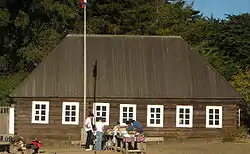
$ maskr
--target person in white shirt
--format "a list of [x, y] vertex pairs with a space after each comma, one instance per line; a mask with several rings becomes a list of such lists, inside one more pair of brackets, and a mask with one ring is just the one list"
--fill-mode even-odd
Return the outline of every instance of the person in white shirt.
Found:
[[94, 116], [93, 113], [90, 113], [87, 118], [86, 117], [84, 128], [85, 126], [85, 130], [87, 134], [86, 141], [86, 145], [85, 147], [86, 151], [91, 151], [93, 148], [93, 138], [94, 140], [93, 131], [93, 125], [92, 120]]
[[103, 135], [104, 127], [104, 123], [102, 122], [102, 118], [100, 117], [98, 117], [95, 125], [96, 127], [96, 139], [95, 150], [97, 151], [99, 151], [103, 150], [102, 145]]

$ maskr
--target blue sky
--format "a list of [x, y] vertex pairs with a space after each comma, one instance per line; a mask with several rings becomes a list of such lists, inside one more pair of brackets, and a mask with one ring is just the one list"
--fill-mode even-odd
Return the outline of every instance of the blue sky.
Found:
[[[224, 13], [225, 14], [234, 14], [238, 15], [239, 13], [243, 13], [250, 12], [250, 0], [194, 0], [194, 9], [198, 10], [202, 12], [204, 16], [208, 16], [209, 17], [213, 14], [214, 17], [224, 19], [225, 17]], [[189, 2], [193, 0], [187, 0]]]

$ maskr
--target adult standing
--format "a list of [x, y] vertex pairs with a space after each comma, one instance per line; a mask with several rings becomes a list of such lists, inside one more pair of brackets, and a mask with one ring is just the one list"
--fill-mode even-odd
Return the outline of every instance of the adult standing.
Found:
[[92, 120], [94, 116], [93, 113], [90, 113], [86, 119], [85, 122], [85, 130], [87, 134], [86, 142], [86, 146], [85, 147], [86, 151], [90, 151], [93, 150], [93, 138], [94, 140], [93, 131], [93, 125]]
[[103, 122], [101, 117], [100, 117], [96, 119], [98, 120], [97, 121], [95, 125], [96, 125], [96, 140], [95, 149], [96, 151], [100, 151], [103, 150], [102, 142], [103, 138], [104, 123]]

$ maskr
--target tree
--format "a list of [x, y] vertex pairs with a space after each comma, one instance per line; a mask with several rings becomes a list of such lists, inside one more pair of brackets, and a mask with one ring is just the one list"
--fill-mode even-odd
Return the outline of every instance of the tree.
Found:
[[245, 70], [249, 68], [250, 62], [250, 41], [249, 43], [250, 37], [250, 14], [242, 14], [240, 15], [229, 15], [226, 20], [220, 21], [220, 23], [218, 27], [217, 26], [218, 31], [215, 36], [211, 38], [213, 38], [214, 46], [217, 46], [221, 52], [222, 55], [231, 59], [235, 64], [239, 66], [240, 69], [244, 71]]
[[232, 84], [240, 94], [244, 97], [244, 101], [242, 102], [241, 102], [240, 106], [243, 112], [242, 111], [243, 115], [242, 119], [248, 127], [249, 129], [250, 125], [250, 70], [245, 71], [247, 72], [242, 72], [234, 76], [233, 77], [231, 81]]

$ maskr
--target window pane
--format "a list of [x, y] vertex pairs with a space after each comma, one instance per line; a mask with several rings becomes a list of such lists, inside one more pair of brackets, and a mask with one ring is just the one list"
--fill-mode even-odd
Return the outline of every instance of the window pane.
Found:
[[45, 116], [41, 116], [41, 121], [45, 121]]
[[189, 119], [190, 117], [189, 113], [188, 115], [187, 113], [185, 116], [185, 119]]
[[42, 104], [41, 107], [41, 109], [46, 109], [46, 105], [44, 104]]
[[100, 106], [96, 106], [96, 110], [99, 111], [100, 111], [101, 107]]
[[186, 108], [185, 111], [186, 113], [190, 113], [190, 109]]
[[132, 118], [133, 118], [133, 113], [129, 113], [129, 117]]
[[36, 104], [35, 107], [35, 109], [40, 109], [40, 105], [38, 104]]
[[36, 110], [35, 114], [39, 114], [39, 110]]
[[39, 116], [35, 116], [35, 120], [38, 121], [39, 120]]
[[179, 111], [181, 112], [179, 113], [184, 113], [184, 109], [182, 108], [181, 107]]
[[129, 121], [134, 119], [131, 117], [128, 118]]
[[65, 117], [65, 121], [68, 122], [70, 121], [70, 118], [69, 117]]
[[123, 117], [127, 117], [127, 113], [123, 113]]
[[105, 121], [106, 123], [106, 118], [102, 118], [104, 123]]
[[185, 120], [185, 124], [189, 125], [189, 120]]
[[123, 107], [123, 112], [127, 112], [127, 107]]
[[75, 117], [71, 117], [71, 121], [74, 122], [75, 122], [76, 118], [75, 120]]
[[154, 124], [154, 119], [150, 119], [150, 124]]
[[99, 116], [100, 116], [100, 112], [96, 112], [96, 115]]
[[41, 115], [46, 115], [46, 114], [45, 110], [42, 110], [41, 113]]
[[102, 112], [102, 116], [106, 117], [106, 112]]
[[180, 119], [181, 118], [184, 118], [184, 115], [183, 114], [179, 114]]
[[209, 113], [212, 114], [213, 114], [213, 109], [209, 109]]
[[154, 114], [150, 114], [152, 119], [153, 117], [154, 119]]
[[65, 110], [70, 110], [70, 106], [68, 105], [66, 105], [65, 108]]
[[183, 124], [183, 119], [180, 119], [179, 122], [179, 124]]
[[219, 119], [219, 115], [215, 115], [215, 119]]
[[160, 113], [160, 108], [156, 108], [156, 112], [159, 113]]
[[127, 118], [123, 118], [123, 119], [122, 123], [126, 123], [127, 122]]
[[209, 125], [213, 125], [213, 120], [209, 120]]
[[215, 125], [219, 125], [219, 120], [215, 120]]
[[72, 111], [71, 114], [71, 116], [76, 116], [76, 112], [74, 111]]
[[66, 111], [65, 114], [66, 116], [70, 116], [70, 111]]
[[71, 108], [71, 110], [76, 110], [76, 106], [74, 105], [72, 105]]
[[209, 119], [213, 119], [213, 115], [209, 115]]
[[160, 124], [160, 119], [156, 119], [156, 124]]
[[106, 106], [102, 106], [102, 111], [106, 111], [107, 110]]
[[219, 109], [215, 109], [215, 114], [219, 114]]
[[156, 118], [160, 118], [160, 114], [156, 114]]
[[129, 112], [133, 112], [133, 107], [129, 107]]
[[151, 108], [150, 111], [152, 113], [156, 112], [155, 111], [155, 108]]

